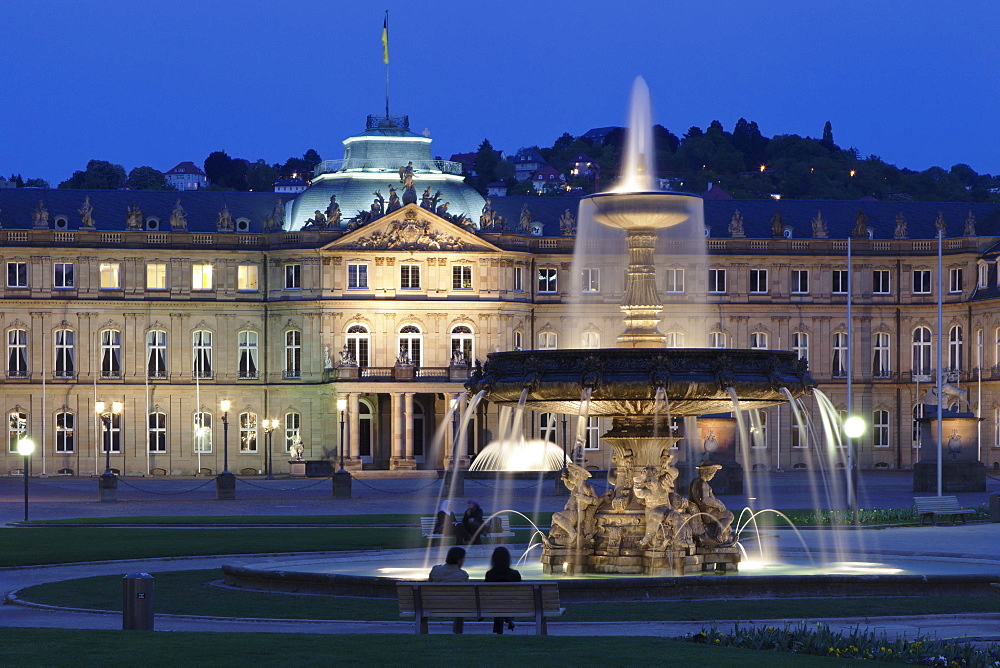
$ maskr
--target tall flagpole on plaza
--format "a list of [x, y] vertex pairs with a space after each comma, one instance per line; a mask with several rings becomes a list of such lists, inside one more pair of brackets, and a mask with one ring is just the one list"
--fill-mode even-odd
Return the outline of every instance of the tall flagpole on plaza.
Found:
[[943, 491], [943, 397], [942, 393], [943, 385], [943, 346], [945, 341], [943, 330], [943, 312], [942, 308], [943, 298], [943, 229], [938, 229], [937, 284], [937, 321], [938, 341], [936, 363], [937, 367], [936, 374], [937, 409], [937, 495], [942, 497]]
[[381, 38], [383, 50], [383, 59], [385, 66], [385, 110], [387, 121], [389, 117], [389, 70], [388, 25], [388, 10], [386, 10]]

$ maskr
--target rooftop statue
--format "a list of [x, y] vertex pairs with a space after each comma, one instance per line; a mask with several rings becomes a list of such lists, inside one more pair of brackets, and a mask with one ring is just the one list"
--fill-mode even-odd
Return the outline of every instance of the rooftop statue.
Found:
[[342, 216], [340, 207], [336, 200], [336, 194], [330, 196], [330, 202], [326, 210], [325, 216], [327, 225], [331, 227], [339, 227], [341, 223], [341, 218]]
[[171, 229], [176, 230], [183, 231], [187, 229], [187, 221], [186, 214], [181, 204], [180, 199], [177, 199], [171, 214], [170, 221]]
[[526, 203], [525, 202], [520, 212], [518, 231], [527, 232], [530, 230], [531, 220], [531, 214]]
[[560, 232], [565, 236], [574, 236], [576, 233], [577, 225], [576, 220], [570, 209], [566, 209], [559, 219]]
[[908, 229], [906, 220], [904, 215], [900, 211], [897, 215], [895, 220], [896, 224], [894, 234], [894, 239], [904, 239], [908, 238]]
[[784, 238], [784, 225], [780, 210], [780, 208], [777, 208], [771, 220], [772, 230], [772, 238]]
[[79, 210], [81, 217], [81, 225], [85, 228], [93, 228], [95, 225], [93, 217], [93, 207], [89, 201], [89, 196], [85, 196], [85, 201]]
[[444, 217], [448, 215], [448, 207], [450, 206], [450, 202], [445, 202], [445, 203], [437, 207], [436, 211], [436, 215]]
[[972, 237], [976, 236], [976, 219], [970, 208], [967, 217], [965, 221], [965, 225], [963, 234], [967, 237]]
[[327, 219], [323, 213], [318, 209], [314, 211], [314, 216], [306, 221], [306, 226], [309, 227], [323, 229], [327, 224]]
[[130, 206], [127, 212], [126, 223], [126, 229], [136, 230], [143, 228], [143, 215], [137, 204], [134, 201]]
[[388, 213], [396, 210], [401, 208], [401, 204], [395, 188], [390, 184], [388, 186], [389, 194], [389, 198], [386, 211]]
[[818, 211], [816, 216], [812, 219], [812, 230], [813, 238], [821, 239], [822, 238], [828, 238], [828, 232], [826, 222], [822, 216], [822, 212]]
[[433, 206], [431, 204], [431, 188], [429, 185], [422, 194], [421, 199], [420, 206], [425, 209], [433, 210]]
[[742, 238], [746, 237], [743, 222], [743, 218], [741, 213], [737, 208], [734, 212], [730, 222], [728, 230], [731, 237], [736, 238]]
[[36, 229], [43, 229], [48, 227], [49, 214], [45, 206], [44, 202], [40, 200], [37, 208], [33, 212], [33, 227]]
[[285, 210], [282, 201], [278, 199], [273, 210], [265, 219], [265, 232], [269, 232], [280, 231], [284, 226], [284, 222]]
[[377, 190], [373, 193], [374, 199], [370, 209], [371, 213], [373, 219], [384, 215], [385, 207], [385, 201], [379, 190]]
[[867, 224], [868, 218], [863, 209], [859, 209], [856, 219], [856, 223], [850, 236], [855, 239], [869, 239], [869, 229]]
[[935, 227], [936, 231], [942, 234], [942, 236], [946, 235], [947, 231], [946, 227], [946, 223], [944, 219], [943, 212], [939, 210], [937, 217], [935, 221]]
[[232, 217], [228, 210], [228, 206], [225, 202], [218, 215], [217, 222], [217, 230], [220, 232], [229, 232], [233, 231]]
[[484, 205], [480, 218], [480, 230], [487, 230], [493, 227], [496, 221], [496, 215], [494, 210], [492, 207], [491, 199], [487, 198]]
[[404, 190], [409, 190], [414, 188], [413, 182], [414, 172], [412, 160], [404, 167], [399, 167], [399, 177], [400, 181], [403, 185]]

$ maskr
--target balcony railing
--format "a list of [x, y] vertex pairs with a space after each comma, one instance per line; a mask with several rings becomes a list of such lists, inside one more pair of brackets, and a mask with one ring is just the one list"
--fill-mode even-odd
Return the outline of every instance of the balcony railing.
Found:
[[29, 374], [27, 370], [21, 370], [9, 369], [7, 373], [7, 377], [11, 379], [21, 379], [28, 378]]
[[301, 373], [300, 369], [284, 369], [282, 372], [282, 379], [286, 380], [299, 379], [301, 378]]

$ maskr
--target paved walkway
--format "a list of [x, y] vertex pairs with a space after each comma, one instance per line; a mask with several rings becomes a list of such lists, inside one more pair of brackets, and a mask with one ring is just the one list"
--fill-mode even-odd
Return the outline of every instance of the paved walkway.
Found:
[[[427, 479], [372, 479], [368, 488], [347, 501], [318, 496], [317, 486], [329, 495], [328, 482], [320, 487], [309, 481], [256, 481], [237, 502], [217, 502], [204, 498], [177, 498], [183, 495], [204, 495], [204, 490], [186, 491], [200, 480], [135, 480], [136, 497], [114, 504], [96, 503], [96, 479], [51, 479], [30, 481], [36, 498], [30, 508], [32, 519], [160, 515], [332, 514], [398, 512], [429, 512], [435, 507], [437, 490]], [[841, 549], [853, 555], [888, 554], [937, 562], [946, 570], [962, 563], [1000, 575], [1000, 524], [871, 530], [845, 529], [831, 533], [811, 530], [773, 532], [780, 552]], [[225, 563], [274, 560], [276, 555], [226, 556], [135, 560], [22, 568], [0, 568], [0, 595], [5, 596], [32, 585], [90, 576], [216, 568]], [[412, 633], [412, 622], [377, 622], [211, 618], [161, 614], [156, 617], [156, 630], [268, 633]], [[939, 637], [1000, 641], [1000, 613], [984, 614], [829, 619], [818, 617], [804, 621], [828, 623], [835, 630], [849, 631], [859, 627], [896, 636], [935, 635]], [[0, 607], [0, 626], [96, 629], [121, 629], [121, 615], [9, 605]], [[468, 481], [465, 496], [477, 495], [488, 508], [537, 506], [545, 510], [560, 509], [566, 498], [554, 494], [553, 482], [514, 481], [491, 488]], [[698, 632], [710, 622], [608, 622], [582, 623], [552, 622], [551, 635], [642, 635], [670, 637]], [[909, 506], [912, 502], [908, 474], [864, 475], [862, 507]], [[23, 518], [23, 481], [0, 478], [0, 521], [15, 522]], [[810, 497], [796, 474], [786, 474], [774, 495], [776, 507], [808, 507]], [[797, 624], [797, 620], [739, 620], [740, 626]], [[489, 633], [491, 623], [467, 622], [467, 633]], [[987, 494], [960, 495], [963, 505], [986, 503]], [[431, 624], [431, 633], [449, 633], [450, 622]], [[516, 634], [533, 634], [533, 625], [527, 624], [518, 627]], [[740, 508], [740, 497], [726, 497], [729, 507]], [[722, 631], [732, 626], [735, 620], [714, 622]], [[865, 494], [878, 496], [879, 503], [865, 504]], [[1000, 483], [991, 479], [989, 492], [1000, 492]]]

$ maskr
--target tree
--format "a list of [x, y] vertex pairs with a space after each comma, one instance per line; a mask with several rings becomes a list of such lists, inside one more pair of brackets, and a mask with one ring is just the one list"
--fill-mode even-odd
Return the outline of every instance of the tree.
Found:
[[125, 185], [131, 190], [176, 190], [173, 186], [169, 184], [164, 174], [154, 168], [147, 166], [135, 167], [130, 171]]
[[273, 184], [278, 179], [280, 166], [276, 164], [270, 166], [264, 159], [260, 159], [248, 166], [247, 181], [250, 190], [255, 191], [264, 191], [273, 190]]
[[827, 121], [824, 126], [822, 136], [821, 143], [829, 150], [837, 150], [837, 147], [834, 141], [831, 122]]
[[124, 167], [102, 160], [89, 160], [85, 171], [77, 171], [67, 180], [59, 184], [59, 189], [118, 189], [124, 186], [126, 181], [126, 173]]
[[[49, 182], [43, 179], [39, 178], [33, 178], [23, 182], [23, 185], [18, 187], [39, 188], [49, 188], [50, 186]], [[20, 179], [20, 175], [18, 178]]]
[[229, 172], [231, 168], [232, 158], [224, 151], [215, 151], [208, 156], [204, 162], [204, 170], [210, 183], [216, 185], [221, 185], [222, 181]]
[[500, 161], [496, 151], [492, 146], [488, 139], [484, 139], [477, 151], [474, 164], [477, 176], [475, 177], [473, 185], [481, 195], [486, 195], [486, 185], [500, 179], [497, 173]]
[[308, 149], [303, 156], [303, 161], [309, 164], [311, 168], [319, 164], [322, 160], [321, 156], [316, 150], [312, 149]]

